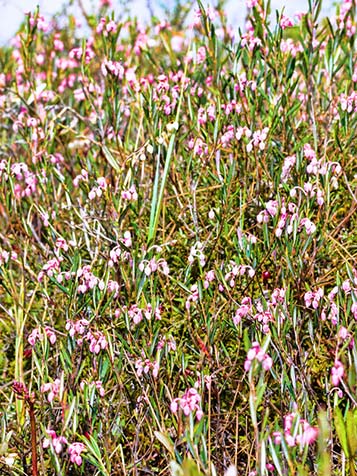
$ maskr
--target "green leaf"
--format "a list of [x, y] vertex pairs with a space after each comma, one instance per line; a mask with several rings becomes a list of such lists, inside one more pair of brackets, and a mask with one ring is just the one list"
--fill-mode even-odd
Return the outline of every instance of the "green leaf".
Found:
[[81, 439], [87, 448], [89, 452], [83, 456], [87, 459], [98, 468], [103, 476], [109, 476], [109, 473], [105, 466], [101, 456], [101, 453], [97, 442], [93, 436], [89, 436], [89, 438], [82, 437]]
[[171, 461], [170, 464], [171, 472], [171, 476], [183, 476], [183, 471], [180, 465], [174, 461]]
[[174, 455], [174, 445], [172, 441], [168, 436], [163, 433], [158, 431], [154, 431], [154, 434], [156, 438], [160, 441], [170, 453], [172, 455]]
[[194, 460], [190, 458], [185, 458], [182, 464], [183, 474], [185, 476], [201, 476], [202, 474], [197, 464]]
[[277, 454], [276, 450], [272, 441], [270, 437], [269, 440], [269, 446], [270, 452], [275, 468], [275, 469], [279, 475], [280, 476], [282, 476], [283, 473], [282, 472], [281, 466], [279, 460], [280, 455]]
[[117, 161], [106, 146], [102, 146], [102, 150], [105, 157], [108, 162], [116, 171], [120, 171], [120, 167]]
[[356, 409], [352, 410], [348, 410], [346, 417], [346, 429], [348, 444], [349, 449], [351, 457], [354, 457], [357, 451], [357, 414]]
[[348, 444], [346, 428], [343, 416], [341, 411], [339, 407], [336, 407], [334, 411], [334, 422], [336, 431], [339, 441], [346, 456], [348, 458], [350, 457]]
[[318, 442], [318, 455], [317, 459], [318, 463], [318, 476], [331, 476], [331, 456], [329, 452], [328, 446], [328, 442], [330, 438], [330, 428], [326, 411], [320, 410], [318, 416], [319, 427]]

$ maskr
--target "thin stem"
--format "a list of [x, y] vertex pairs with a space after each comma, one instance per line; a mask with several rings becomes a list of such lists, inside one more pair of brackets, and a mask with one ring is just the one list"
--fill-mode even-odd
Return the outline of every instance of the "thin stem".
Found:
[[37, 450], [36, 424], [34, 407], [34, 403], [31, 399], [28, 401], [29, 407], [29, 411], [31, 430], [31, 451], [32, 471], [32, 476], [38, 476]]

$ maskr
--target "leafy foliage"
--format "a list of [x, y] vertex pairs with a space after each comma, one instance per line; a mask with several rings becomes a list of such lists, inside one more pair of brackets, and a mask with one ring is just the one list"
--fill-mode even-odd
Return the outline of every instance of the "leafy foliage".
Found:
[[2, 48], [0, 83], [0, 267], [1, 415], [0, 468], [3, 474], [114, 475], [162, 474], [187, 475], [246, 474], [253, 475], [355, 474], [357, 354], [355, 344], [357, 309], [356, 230], [356, 188], [357, 72], [355, 46], [355, 2], [345, 1], [338, 6], [336, 19], [320, 19], [321, 1], [310, 2], [309, 11], [291, 19], [278, 12], [276, 24], [270, 23], [270, 2], [247, 0], [247, 29], [235, 37], [220, 1], [214, 9], [198, 2], [193, 19], [178, 7], [167, 21], [152, 18], [151, 25], [142, 25], [135, 19], [116, 18], [107, 0], [102, 0], [97, 12], [84, 12], [90, 33], [79, 35], [75, 19], [65, 13], [47, 21], [39, 11], [29, 14], [9, 48]]

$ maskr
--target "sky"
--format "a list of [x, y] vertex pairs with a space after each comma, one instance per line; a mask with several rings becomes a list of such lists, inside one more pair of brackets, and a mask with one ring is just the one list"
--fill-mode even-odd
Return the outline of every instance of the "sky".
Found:
[[[54, 13], [58, 11], [62, 2], [58, 0], [0, 0], [0, 44], [4, 45], [11, 39], [24, 17], [24, 12], [29, 11], [33, 11], [38, 4], [42, 13], [46, 16]], [[245, 0], [228, 0], [226, 10], [229, 18], [229, 22], [234, 28], [243, 26], [246, 11]], [[308, 0], [271, 0], [272, 10], [285, 8], [285, 15], [292, 15], [297, 11], [302, 11], [307, 10]], [[140, 18], [144, 20], [148, 18], [148, 11], [146, 7], [146, 0], [130, 0], [132, 12]], [[332, 12], [331, 6], [334, 0], [324, 0], [324, 15], [328, 14]], [[83, 4], [89, 12], [96, 1], [96, 0], [82, 0]], [[156, 12], [160, 11], [160, 4], [164, 0], [150, 0]], [[173, 0], [165, 0], [165, 4], [172, 4]], [[212, 2], [203, 0], [203, 4], [208, 4]], [[115, 0], [113, 0], [113, 4], [115, 5]]]

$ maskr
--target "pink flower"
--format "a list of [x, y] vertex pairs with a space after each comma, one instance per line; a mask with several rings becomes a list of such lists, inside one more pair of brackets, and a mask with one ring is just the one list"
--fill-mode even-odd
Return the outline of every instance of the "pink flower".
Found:
[[334, 366], [331, 370], [331, 377], [332, 383], [334, 386], [338, 386], [342, 380], [342, 379], [344, 375], [344, 368], [342, 363], [338, 360], [336, 360], [334, 364]]
[[47, 336], [47, 337], [52, 345], [55, 344], [57, 338], [55, 333], [50, 327], [46, 326], [45, 327], [45, 332]]
[[262, 363], [263, 369], [267, 371], [271, 369], [273, 365], [273, 361], [271, 357], [267, 355], [266, 355]]
[[199, 299], [199, 292], [198, 287], [195, 283], [194, 285], [192, 285], [190, 289], [191, 293], [191, 294], [187, 299], [185, 305], [186, 310], [189, 310], [191, 306], [191, 303], [197, 302]]
[[135, 185], [134, 184], [127, 190], [123, 190], [121, 194], [122, 199], [130, 201], [137, 201], [138, 197], [138, 196]]
[[313, 234], [316, 230], [316, 225], [311, 222], [308, 218], [303, 218], [301, 221], [301, 226], [302, 224], [305, 228], [306, 232], [308, 235]]
[[60, 271], [60, 263], [62, 259], [63, 258], [54, 258], [47, 261], [47, 262], [42, 268], [38, 276], [38, 282], [42, 282], [45, 275], [49, 276], [47, 277], [52, 277]]
[[48, 402], [52, 403], [51, 402], [55, 399], [54, 398], [58, 396], [60, 389], [60, 383], [61, 385], [60, 379], [57, 378], [53, 383], [47, 383], [42, 385], [41, 387], [41, 391], [42, 393], [49, 392], [47, 398]]
[[318, 435], [318, 428], [310, 426], [310, 425], [307, 421], [302, 419], [300, 421], [298, 415], [294, 412], [284, 415], [284, 435], [279, 431], [274, 431], [272, 435], [275, 444], [281, 444], [283, 437], [284, 437], [286, 444], [290, 447], [294, 447], [298, 444], [304, 446], [311, 444], [315, 441]]
[[312, 427], [308, 422], [304, 420], [300, 420], [300, 424], [301, 423], [303, 427], [303, 431], [301, 435], [297, 435], [296, 439], [297, 443], [303, 446], [311, 444], [316, 441], [316, 440], [318, 436], [318, 428], [316, 427]]
[[211, 270], [206, 273], [204, 283], [204, 288], [207, 289], [209, 287], [210, 283], [214, 281], [215, 279], [215, 274], [214, 270]]
[[36, 328], [34, 329], [33, 329], [28, 338], [28, 341], [31, 346], [34, 346], [38, 338], [40, 341], [42, 338], [41, 334], [40, 334], [38, 329]]
[[273, 365], [273, 361], [272, 359], [268, 354], [264, 353], [258, 342], [253, 342], [251, 349], [247, 352], [247, 357], [244, 364], [244, 369], [245, 371], [249, 371], [251, 367], [252, 363], [255, 359], [260, 363], [262, 364], [263, 369], [267, 371], [271, 369]]
[[275, 200], [269, 200], [266, 204], [266, 209], [269, 214], [270, 215], [274, 217], [277, 214], [278, 210], [278, 202]]
[[342, 287], [343, 291], [347, 294], [348, 293], [351, 291], [351, 284], [349, 280], [348, 279], [346, 280], [342, 283]]
[[155, 378], [157, 378], [159, 373], [159, 362], [157, 361], [153, 361], [153, 362], [148, 359], [144, 359], [144, 360], [140, 358], [136, 361], [135, 366], [135, 367], [137, 371], [137, 375], [140, 377], [144, 374], [148, 374], [151, 369], [152, 375]]
[[182, 409], [185, 416], [189, 416], [193, 412], [195, 412], [197, 420], [201, 419], [203, 415], [203, 412], [201, 408], [201, 397], [195, 388], [190, 388], [181, 396], [183, 397], [175, 398], [171, 403], [170, 408], [173, 414], [178, 411], [178, 407]]
[[63, 445], [68, 443], [66, 438], [62, 436], [57, 436], [55, 431], [53, 430], [48, 429], [47, 432], [50, 438], [45, 438], [42, 444], [43, 448], [48, 448], [52, 443], [52, 445], [54, 449], [57, 454], [61, 453], [63, 449]]
[[275, 431], [274, 433], [273, 431], [273, 435], [274, 443], [277, 444], [281, 444], [282, 440], [282, 435], [280, 431]]
[[357, 320], [357, 302], [354, 302], [351, 307], [351, 311], [353, 315], [355, 320]]
[[346, 340], [350, 335], [347, 329], [343, 326], [341, 326], [338, 332], [338, 337], [343, 340]]
[[77, 334], [82, 335], [86, 332], [89, 325], [90, 324], [88, 320], [84, 319], [80, 319], [76, 321], [67, 320], [65, 328], [69, 333], [70, 336], [73, 337]]
[[201, 63], [205, 62], [206, 58], [206, 50], [204, 46], [202, 46], [198, 48], [197, 53], [197, 64], [201, 64]]
[[288, 27], [292, 27], [293, 25], [293, 21], [289, 18], [284, 15], [283, 14], [280, 21], [280, 25], [283, 30], [287, 28]]
[[81, 454], [85, 449], [85, 445], [82, 443], [76, 442], [71, 444], [68, 448], [68, 452], [70, 456], [70, 460], [71, 462], [77, 464], [79, 467], [82, 463], [82, 459]]
[[324, 294], [323, 288], [319, 288], [317, 291], [313, 292], [314, 291], [309, 291], [305, 293], [304, 298], [306, 307], [313, 307], [311, 308], [316, 309], [319, 307], [319, 303]]
[[88, 383], [85, 381], [81, 381], [80, 386], [81, 390], [85, 390], [84, 389], [86, 385], [90, 387], [96, 386], [95, 387], [101, 397], [104, 397], [105, 393], [105, 389], [103, 388], [101, 380], [99, 380], [92, 383]]
[[85, 338], [88, 342], [89, 340], [89, 351], [95, 354], [99, 354], [100, 351], [105, 349], [108, 345], [108, 343], [104, 335], [99, 331], [93, 333], [89, 330]]
[[235, 313], [233, 317], [233, 321], [235, 325], [238, 325], [241, 321], [242, 318], [247, 316], [252, 310], [252, 305], [251, 298], [247, 297], [243, 298], [242, 303], [238, 308]]

